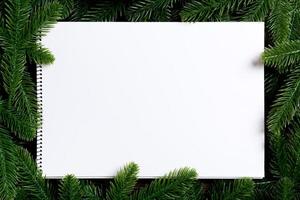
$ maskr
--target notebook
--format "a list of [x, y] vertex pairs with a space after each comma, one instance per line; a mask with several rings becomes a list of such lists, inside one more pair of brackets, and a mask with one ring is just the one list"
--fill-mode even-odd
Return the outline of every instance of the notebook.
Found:
[[37, 99], [43, 102], [41, 108], [43, 122], [38, 135], [38, 166], [47, 178], [59, 178], [67, 174], [73, 174], [79, 178], [109, 178], [115, 175], [118, 169], [130, 162], [136, 162], [140, 168], [139, 178], [155, 178], [175, 169], [187, 166], [196, 169], [200, 178], [238, 178], [243, 177], [262, 178], [264, 174], [264, 71], [259, 59], [264, 49], [264, 23], [236, 22], [216, 23], [131, 23], [59, 22], [42, 40], [42, 44], [51, 50], [57, 60], [51, 65], [38, 67], [38, 90], [42, 92]]

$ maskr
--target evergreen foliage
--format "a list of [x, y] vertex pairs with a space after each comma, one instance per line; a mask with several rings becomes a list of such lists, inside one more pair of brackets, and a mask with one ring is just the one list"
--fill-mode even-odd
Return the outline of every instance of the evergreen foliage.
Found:
[[80, 184], [79, 180], [75, 177], [71, 175], [66, 175], [62, 180], [59, 189], [60, 196], [59, 199], [62, 200], [81, 200], [82, 197], [81, 196], [82, 193]]
[[133, 195], [129, 198], [132, 200], [149, 200], [158, 199], [162, 200], [181, 199], [183, 198], [187, 191], [189, 191], [192, 186], [197, 175], [196, 171], [188, 168], [181, 168], [183, 169], [175, 170], [171, 172], [165, 176], [159, 179], [154, 181], [149, 185], [141, 189], [137, 192], [133, 193]]
[[147, 0], [143, 1], [135, 1], [129, 8], [128, 17], [130, 21], [169, 21], [171, 17], [171, 12], [170, 10], [174, 5], [177, 1], [178, 0]]
[[83, 16], [83, 20], [88, 21], [116, 21], [118, 16], [123, 16], [125, 11], [125, 5], [124, 1], [120, 0], [113, 0], [115, 1], [107, 0], [103, 0], [105, 1], [98, 2], [92, 7], [88, 10], [87, 10], [85, 15]]
[[272, 48], [267, 48], [264, 53], [263, 58], [266, 64], [276, 68], [280, 73], [285, 72], [289, 70], [291, 68], [295, 68], [295, 64], [296, 65], [299, 63], [300, 59], [300, 40], [297, 40], [293, 41], [287, 41], [279, 44]]
[[[278, 199], [283, 200], [300, 199], [300, 115], [299, 111], [300, 91], [300, 0], [125, 0], [90, 0], [86, 1], [76, 0], [0, 0], [0, 152], [0, 199], [9, 200], [39, 199], [44, 200], [57, 198], [64, 199], [107, 200], [161, 200], [170, 199], [175, 200], [234, 199]], [[50, 64], [54, 61], [54, 57], [49, 50], [41, 45], [39, 39], [47, 33], [59, 19], [70, 21], [182, 21], [186, 22], [207, 21], [266, 21], [266, 48], [263, 57], [266, 67], [265, 71], [266, 105], [266, 135], [270, 144], [267, 148], [271, 161], [267, 179], [253, 181], [248, 179], [234, 180], [217, 180], [207, 184], [203, 184], [195, 180], [197, 175], [194, 170], [187, 168], [176, 170], [142, 187], [137, 184], [138, 167], [135, 163], [130, 163], [124, 166], [106, 188], [99, 187], [90, 182], [82, 181], [71, 175], [66, 176], [61, 180], [57, 189], [43, 177], [31, 155], [26, 149], [21, 146], [35, 139], [37, 129], [41, 120], [38, 112], [34, 79], [31, 68], [33, 64]]]
[[214, 200], [220, 200], [218, 199], [227, 200], [238, 199], [243, 200], [252, 199], [255, 185], [253, 181], [248, 179], [242, 179], [240, 180], [235, 180], [232, 182], [226, 183], [225, 181], [221, 181], [216, 184], [213, 189], [211, 199]]
[[19, 180], [18, 184], [19, 186], [26, 195], [27, 199], [46, 200], [51, 199], [50, 196], [50, 192], [48, 188], [48, 184], [47, 180], [43, 177], [41, 173], [37, 168], [36, 163], [32, 158], [29, 152], [21, 147], [18, 147], [16, 151], [18, 151], [16, 155], [18, 159], [17, 166], [18, 164], [18, 172]]
[[274, 4], [274, 0], [256, 0], [252, 1], [249, 1], [249, 5], [246, 6], [238, 12], [242, 13], [241, 14], [241, 19], [247, 21], [265, 21], [265, 20], [269, 14], [269, 12], [273, 6]]
[[103, 195], [102, 190], [101, 190], [90, 182], [83, 182], [82, 191], [83, 191], [82, 198], [82, 199], [87, 200], [102, 200], [104, 199]]
[[268, 117], [267, 124], [270, 131], [274, 133], [279, 134], [282, 129], [288, 125], [295, 115], [299, 108], [300, 94], [299, 96], [300, 90], [300, 69], [297, 69], [287, 78], [285, 83], [281, 89], [280, 89], [276, 99], [273, 104]]
[[10, 137], [8, 134], [8, 131], [4, 128], [0, 126], [0, 199], [11, 199], [15, 196], [16, 188], [15, 183], [17, 180], [16, 160], [15, 153], [15, 146]]
[[294, 200], [296, 196], [296, 192], [294, 188], [294, 184], [293, 181], [286, 177], [284, 177], [279, 180], [276, 186], [276, 190], [275, 192], [274, 199], [287, 200]]
[[107, 193], [107, 199], [110, 200], [127, 199], [129, 195], [133, 190], [135, 185], [136, 185], [137, 179], [138, 167], [135, 163], [131, 163], [127, 165], [115, 176], [114, 181], [113, 183], [112, 181], [109, 189]]
[[273, 38], [274, 41], [278, 43], [283, 42], [288, 40], [291, 34], [291, 24], [292, 16], [291, 18], [292, 5], [290, 1], [276, 0], [274, 4], [274, 6], [270, 13], [269, 21], [268, 22], [268, 26], [272, 34]]
[[187, 4], [184, 8], [181, 13], [182, 20], [185, 21], [189, 22], [200, 21], [228, 21], [233, 18], [231, 14], [241, 7], [244, 6], [248, 5], [250, 1], [228, 0], [205, 0], [203, 1], [193, 1]]

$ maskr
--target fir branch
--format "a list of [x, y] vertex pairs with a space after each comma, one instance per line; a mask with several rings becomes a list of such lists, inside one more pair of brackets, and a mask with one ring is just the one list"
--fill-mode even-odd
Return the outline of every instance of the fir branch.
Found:
[[24, 54], [18, 54], [17, 49], [13, 49], [11, 53], [8, 49], [3, 56], [2, 61], [2, 79], [4, 84], [3, 86], [8, 95], [8, 99], [6, 105], [6, 110], [1, 110], [0, 114], [3, 121], [8, 128], [22, 139], [28, 140], [32, 140], [35, 136], [38, 125], [39, 116], [37, 111], [37, 107], [35, 87], [29, 75], [25, 70], [25, 58]]
[[19, 86], [17, 92], [17, 96], [12, 100], [15, 102], [11, 103], [4, 101], [2, 102], [3, 106], [0, 110], [0, 118], [3, 124], [10, 129], [10, 131], [16, 134], [20, 138], [29, 141], [34, 139], [40, 121], [40, 117], [37, 111], [37, 105], [35, 87], [33, 82], [30, 77], [28, 73], [24, 71], [23, 73], [22, 82]]
[[44, 47], [39, 43], [33, 43], [30, 48], [28, 48], [26, 52], [29, 59], [33, 61], [37, 64], [45, 64], [43, 65], [51, 64], [53, 63], [55, 59], [53, 54], [46, 48]]
[[183, 21], [189, 22], [200, 21], [228, 21], [231, 19], [230, 14], [238, 9], [247, 5], [252, 1], [250, 0], [246, 0], [242, 1], [238, 0], [203, 0], [205, 1], [194, 0], [186, 5], [181, 12], [180, 15]]
[[123, 200], [128, 199], [129, 194], [132, 192], [137, 180], [138, 168], [138, 166], [134, 163], [129, 163], [123, 168], [119, 171], [114, 179], [114, 181], [110, 183], [110, 187], [107, 192], [107, 200], [117, 200], [121, 199]]
[[253, 2], [251, 2], [251, 4], [243, 9], [244, 10], [240, 11], [241, 16], [242, 20], [247, 21], [265, 21], [265, 20], [272, 9], [273, 9], [274, 5], [274, 0], [256, 0]]
[[62, 7], [59, 3], [55, 1], [53, 2], [49, 1], [45, 1], [44, 3], [37, 4], [36, 6], [31, 9], [33, 9], [32, 14], [30, 17], [29, 22], [27, 26], [25, 31], [27, 35], [27, 40], [31, 40], [35, 41], [37, 37], [44, 36], [54, 25], [60, 18], [62, 14]]
[[299, 40], [300, 38], [300, 31], [299, 27], [300, 23], [300, 1], [296, 0], [292, 0], [291, 4], [293, 5], [293, 9], [291, 14], [292, 18], [291, 22], [292, 26], [291, 36], [290, 39], [293, 40]]
[[130, 198], [132, 200], [151, 200], [156, 199], [165, 200], [178, 199], [182, 199], [184, 196], [190, 189], [194, 183], [195, 179], [197, 176], [197, 174], [195, 170], [187, 168], [181, 168], [183, 169], [175, 170], [173, 171], [163, 177], [159, 179], [155, 180], [147, 186], [143, 188], [138, 191], [134, 192]]
[[170, 10], [178, 0], [145, 0], [141, 1], [137, 1], [135, 2], [129, 7], [128, 16], [129, 21], [167, 21], [171, 18]]
[[17, 193], [15, 199], [16, 200], [26, 200], [30, 198], [29, 196], [28, 198], [28, 195], [25, 190], [19, 187], [17, 189]]
[[300, 92], [300, 69], [298, 69], [294, 71], [294, 72], [290, 74], [283, 87], [279, 90], [279, 95], [278, 93], [277, 98], [273, 104], [268, 116], [267, 123], [268, 128], [270, 132], [274, 133], [279, 134], [282, 129], [283, 128], [292, 120], [295, 115], [295, 114], [298, 108], [299, 110]]
[[103, 194], [102, 193], [100, 189], [99, 189], [94, 185], [90, 182], [83, 182], [81, 187], [82, 189], [82, 199], [85, 200], [104, 200]]
[[37, 168], [35, 162], [28, 151], [20, 147], [17, 148], [18, 167], [18, 171], [20, 179], [19, 182], [21, 188], [29, 195], [30, 195], [30, 199], [42, 200], [46, 200], [51, 199], [49, 189], [48, 183], [47, 182], [43, 177], [41, 173]]
[[104, 0], [102, 1], [97, 3], [95, 6], [91, 7], [83, 17], [82, 19], [86, 21], [116, 21], [117, 17], [123, 15], [125, 11], [125, 8], [126, 4], [121, 0]]
[[254, 198], [255, 200], [266, 199], [272, 199], [272, 193], [273, 193], [276, 182], [277, 181], [270, 181], [264, 180], [261, 182], [256, 182], [255, 187], [255, 191]]
[[[36, 120], [37, 116], [36, 107], [36, 96], [34, 90], [34, 85], [28, 74], [25, 70], [26, 57], [25, 54], [25, 47], [24, 30], [26, 26], [28, 21], [31, 8], [28, 1], [18, 1], [20, 0], [12, 1], [8, 0], [5, 5], [6, 5], [5, 9], [7, 14], [6, 19], [6, 27], [4, 35], [5, 36], [4, 51], [1, 62], [1, 72], [3, 84], [3, 88], [8, 96], [7, 108], [10, 112], [14, 110], [21, 113], [26, 116], [35, 128], [37, 125]], [[28, 132], [25, 136], [21, 136], [21, 138], [27, 138], [27, 136], [32, 134]], [[10, 118], [5, 121], [9, 122], [14, 118]], [[8, 125], [8, 127], [13, 128], [15, 125]], [[16, 132], [16, 129], [11, 131]], [[21, 132], [16, 134], [21, 135]]]
[[23, 36], [24, 32], [30, 13], [31, 7], [29, 3], [29, 0], [6, 0], [5, 3], [5, 27], [9, 36], [5, 39], [8, 40], [10, 44], [14, 43], [18, 44], [22, 43]]
[[270, 30], [272, 34], [273, 39], [276, 44], [287, 41], [290, 37], [291, 33], [292, 12], [292, 8], [293, 8], [290, 2], [286, 0], [276, 0], [274, 4], [274, 6], [270, 14], [269, 20], [267, 24], [267, 25]]
[[24, 95], [17, 92], [21, 91], [22, 84], [23, 74], [25, 70], [25, 61], [26, 63], [25, 53], [23, 50], [19, 50], [19, 45], [13, 43], [11, 47], [6, 47], [4, 55], [2, 56], [2, 60], [1, 71], [2, 75], [3, 87], [7, 94], [9, 95], [8, 100], [8, 108], [10, 108], [13, 106], [14, 102], [18, 101], [18, 97]]
[[71, 14], [74, 9], [76, 4], [75, 0], [59, 0], [57, 1], [61, 4], [59, 5], [62, 5], [61, 16], [62, 19], [68, 18], [70, 14]]
[[296, 199], [296, 192], [294, 186], [294, 184], [292, 180], [286, 177], [282, 177], [278, 182], [275, 189], [274, 199], [283, 200], [292, 200]]
[[223, 16], [228, 16], [228, 12], [231, 8], [232, 4], [231, 5], [232, 0], [224, 0], [226, 1], [217, 0], [207, 1], [209, 0], [204, 1], [200, 1], [194, 0], [186, 5], [182, 11], [181, 11], [180, 15], [183, 21], [189, 22], [200, 21], [222, 21], [225, 17]]
[[188, 191], [186, 191], [186, 193], [182, 196], [184, 197], [181, 197], [177, 200], [205, 200], [204, 191], [204, 190], [201, 183], [197, 182], [196, 181]]
[[293, 178], [294, 168], [295, 168], [300, 150], [300, 135], [299, 135], [295, 133], [298, 133], [291, 129], [287, 130], [286, 129], [286, 134], [276, 134], [272, 136], [271, 141], [271, 147], [272, 151], [274, 154], [271, 164], [271, 171], [275, 177], [288, 177]]
[[19, 137], [21, 139], [28, 141], [30, 141], [34, 139], [36, 135], [36, 128], [28, 118], [28, 116], [24, 115], [20, 112], [18, 112], [12, 108], [8, 109], [5, 105], [4, 109], [0, 109], [0, 119], [3, 124], [13, 133]]
[[286, 152], [286, 153], [289, 157], [290, 162], [291, 170], [287, 175], [287, 177], [291, 178], [295, 183], [295, 184], [299, 189], [300, 187], [300, 115], [298, 112], [294, 119], [292, 122], [290, 127], [289, 128], [289, 134], [284, 134], [288, 136], [288, 140], [286, 145], [288, 148]]
[[4, 128], [3, 128], [1, 124], [0, 129], [0, 199], [14, 199], [14, 198], [16, 194], [16, 187], [17, 177], [16, 154], [15, 146], [12, 140], [9, 135], [9, 132]]
[[32, 125], [36, 130], [38, 126], [38, 124], [39, 120], [40, 122], [40, 117], [38, 113], [38, 107], [36, 95], [37, 97], [37, 95], [34, 82], [33, 81], [30, 76], [30, 74], [26, 71], [23, 72], [22, 83], [18, 91], [19, 95], [17, 99], [15, 100], [14, 105], [16, 109], [17, 112], [23, 112], [23, 115], [26, 115], [29, 120], [31, 121]]
[[82, 194], [80, 183], [78, 179], [75, 176], [71, 175], [66, 175], [62, 180], [59, 186], [59, 191], [60, 195], [59, 196], [59, 200], [81, 200], [81, 192]]
[[74, 7], [72, 11], [67, 18], [68, 21], [74, 21], [89, 20], [86, 18], [85, 20], [84, 18], [87, 14], [88, 10], [91, 9], [89, 3], [85, 1], [75, 0], [76, 2], [74, 3]]
[[[296, 162], [293, 173], [292, 172], [291, 177], [293, 177], [293, 182], [294, 180], [295, 186], [296, 188], [300, 188], [300, 152], [298, 152]], [[299, 193], [298, 195], [300, 195]]]
[[249, 179], [237, 179], [232, 182], [226, 183], [225, 181], [221, 181], [217, 182], [215, 186], [211, 192], [211, 200], [221, 200], [219, 199], [226, 200], [231, 200], [235, 199], [244, 200], [251, 199], [253, 196], [254, 192], [254, 188], [255, 186], [253, 181]]
[[288, 71], [291, 67], [292, 66], [296, 64], [300, 61], [300, 40], [295, 40], [297, 41], [289, 41], [281, 43], [272, 48], [267, 48], [264, 53], [263, 55], [263, 59], [265, 63], [266, 64], [275, 67], [280, 72], [284, 72]]

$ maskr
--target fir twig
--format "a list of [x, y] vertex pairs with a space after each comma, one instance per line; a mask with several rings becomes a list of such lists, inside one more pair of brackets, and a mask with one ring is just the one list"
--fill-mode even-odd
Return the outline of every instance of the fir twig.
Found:
[[15, 197], [16, 193], [17, 169], [16, 164], [16, 152], [15, 145], [9, 135], [9, 133], [1, 124], [0, 129], [0, 199], [12, 199]]
[[268, 116], [267, 123], [268, 128], [272, 133], [279, 134], [282, 129], [288, 125], [295, 115], [296, 112], [299, 107], [300, 95], [300, 69], [297, 69], [297, 70], [290, 74], [283, 87], [279, 90], [279, 95], [278, 93], [277, 98], [273, 104]]
[[175, 170], [173, 171], [161, 178], [154, 181], [147, 186], [143, 188], [138, 191], [134, 192], [130, 198], [132, 200], [151, 200], [156, 199], [165, 200], [178, 199], [182, 199], [184, 196], [190, 189], [193, 186], [195, 178], [197, 177], [197, 174], [195, 170], [187, 168], [181, 168], [183, 169]]
[[81, 200], [82, 193], [81, 186], [79, 181], [75, 176], [71, 175], [66, 175], [62, 180], [59, 186], [59, 200]]
[[298, 41], [289, 41], [279, 44], [272, 48], [267, 48], [264, 53], [263, 56], [264, 62], [268, 65], [275, 67], [280, 72], [285, 72], [287, 71], [300, 61], [300, 40], [296, 40]]
[[20, 178], [19, 183], [21, 188], [29, 195], [31, 199], [44, 200], [50, 200], [51, 198], [48, 183], [44, 178], [41, 173], [37, 168], [36, 163], [32, 158], [29, 152], [26, 150], [20, 147], [17, 148], [18, 168], [18, 173]]
[[117, 173], [116, 177], [115, 177], [113, 182], [111, 182], [110, 187], [108, 190], [107, 195], [107, 200], [115, 200], [124, 199], [122, 200], [128, 199], [129, 194], [133, 191], [135, 185], [137, 180], [138, 168], [138, 166], [134, 163], [129, 163]]

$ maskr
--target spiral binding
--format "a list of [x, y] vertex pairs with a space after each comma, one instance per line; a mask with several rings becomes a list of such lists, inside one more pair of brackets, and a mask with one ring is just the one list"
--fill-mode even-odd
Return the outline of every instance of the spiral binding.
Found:
[[37, 165], [40, 170], [42, 169], [42, 137], [43, 133], [42, 129], [43, 121], [43, 112], [42, 107], [43, 109], [42, 92], [42, 67], [41, 65], [37, 65], [37, 100], [39, 119], [40, 117], [39, 125], [37, 131], [37, 160], [36, 158]]

